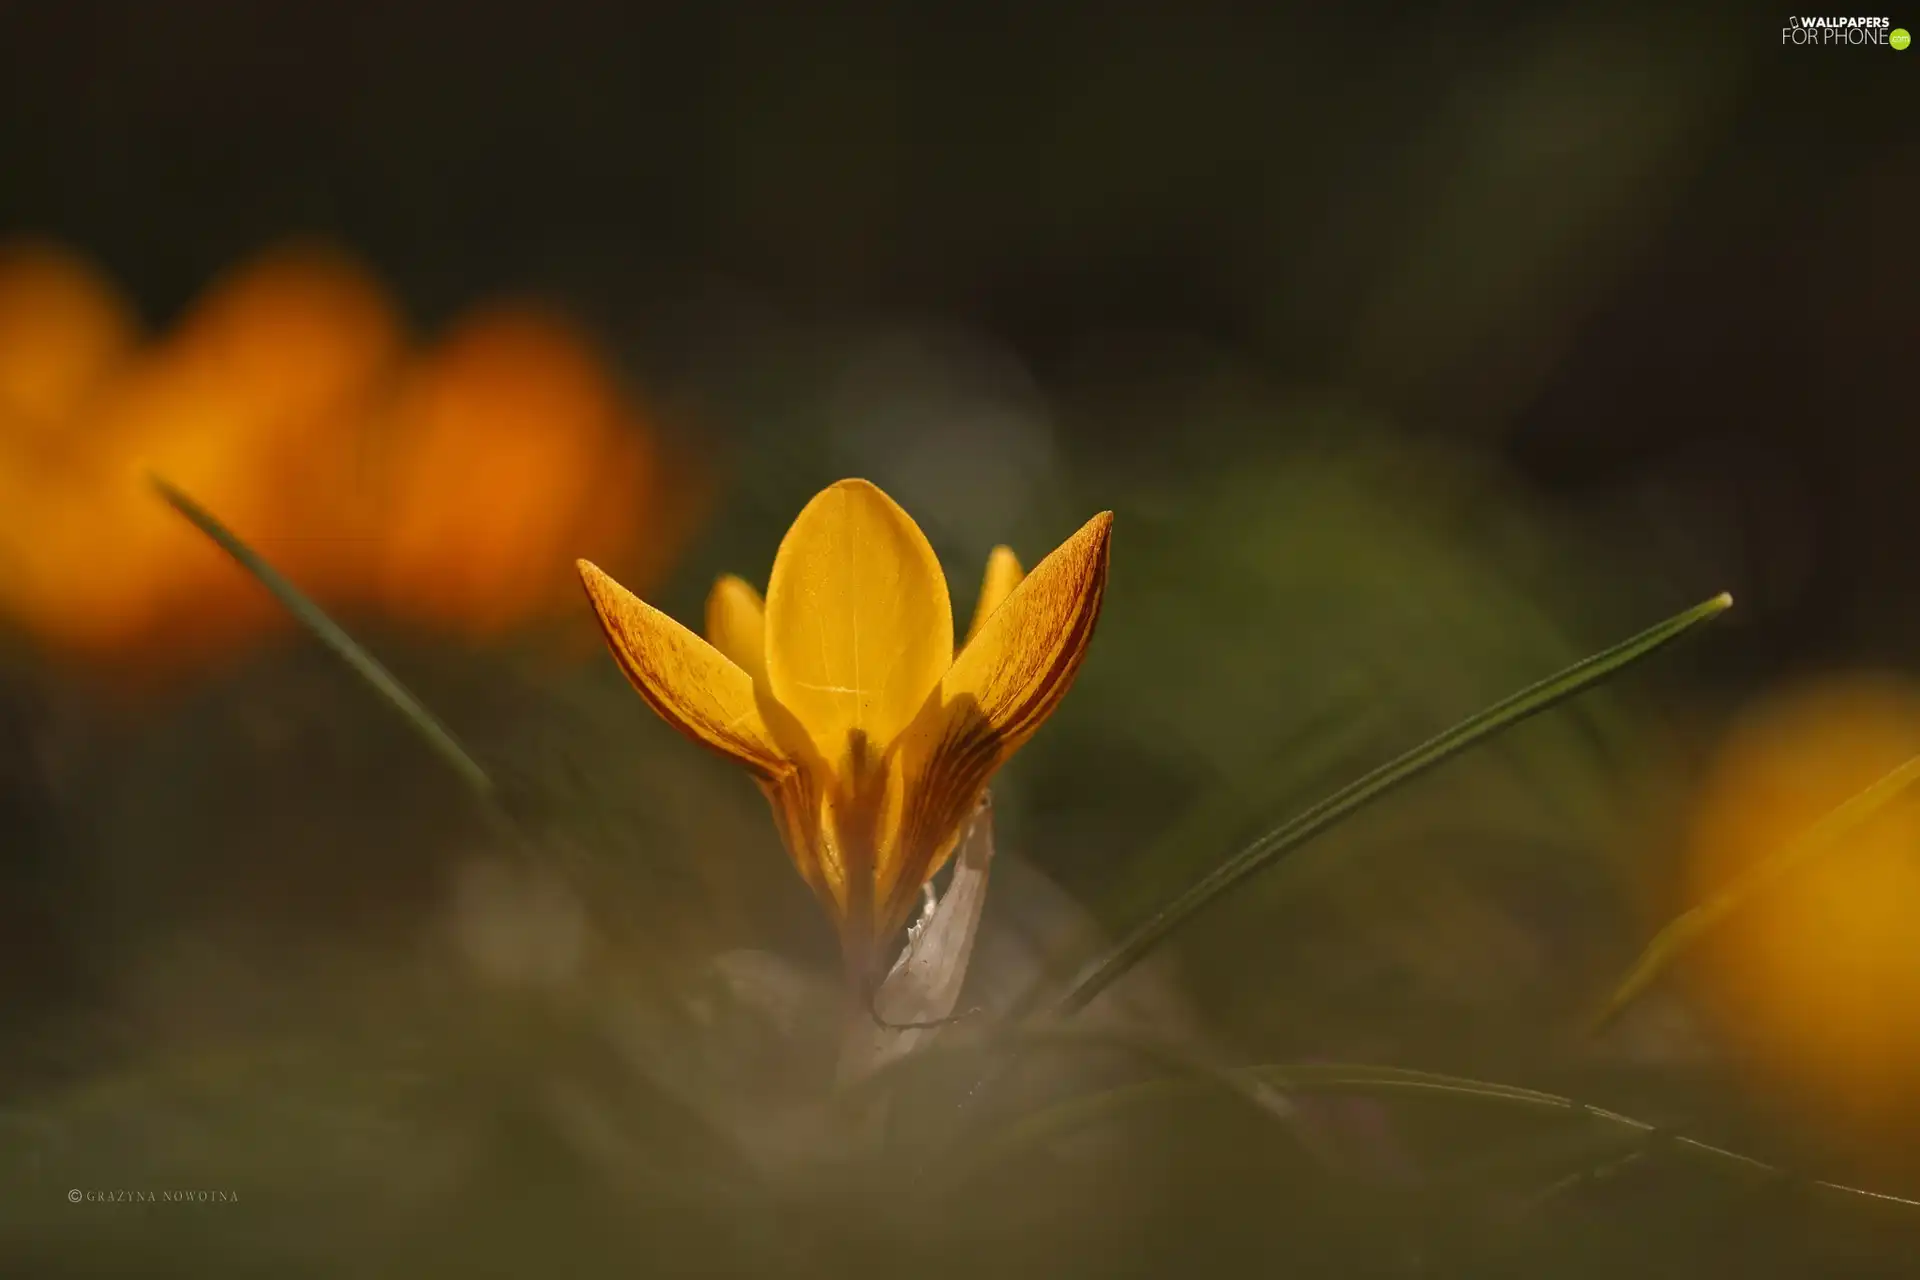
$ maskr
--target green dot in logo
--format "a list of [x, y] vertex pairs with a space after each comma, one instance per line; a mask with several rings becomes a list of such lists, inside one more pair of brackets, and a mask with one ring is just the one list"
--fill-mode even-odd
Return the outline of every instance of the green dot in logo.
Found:
[[1910, 36], [1907, 30], [1903, 28], [1896, 28], [1889, 33], [1888, 41], [1895, 50], [1904, 50], [1910, 45]]

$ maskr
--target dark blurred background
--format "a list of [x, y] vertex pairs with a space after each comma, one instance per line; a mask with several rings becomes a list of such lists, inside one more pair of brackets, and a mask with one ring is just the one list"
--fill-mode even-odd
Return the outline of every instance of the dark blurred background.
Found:
[[[166, 6], [8, 5], [1, 81], [5, 225], [58, 235], [100, 258], [156, 319], [175, 313], [221, 266], [292, 231], [324, 232], [365, 253], [427, 320], [499, 287], [557, 290], [665, 364], [689, 341], [682, 308], [722, 298], [801, 320], [875, 312], [933, 316], [991, 335], [1045, 383], [1120, 347], [1127, 366], [1222, 358], [1274, 382], [1342, 385], [1419, 431], [1473, 435], [1566, 502], [1603, 503], [1653, 493], [1739, 544], [1743, 645], [1760, 664], [1905, 647], [1903, 353], [1912, 349], [1917, 170], [1908, 59], [1781, 47], [1776, 23], [1738, 8], [1648, 6], [1605, 14], [1503, 6], [1218, 14], [1063, 5], [1016, 16], [854, 8], [801, 13], [471, 5], [252, 6], [194, 2]], [[1152, 453], [1191, 433], [1189, 423], [1114, 419], [1075, 424], [1100, 444]]]
[[[163, 7], [9, 4], [0, 52], [5, 225], [56, 234], [98, 256], [156, 319], [174, 313], [224, 264], [291, 231], [322, 231], [362, 251], [428, 320], [497, 287], [556, 289], [665, 364], [690, 341], [681, 307], [722, 298], [800, 321], [874, 311], [938, 317], [1004, 342], [1043, 384], [1105, 354], [1144, 375], [1199, 358], [1235, 361], [1263, 380], [1342, 385], [1418, 431], [1475, 436], [1557, 498], [1692, 512], [1737, 546], [1743, 665], [1902, 653], [1908, 642], [1905, 478], [1912, 470], [1900, 358], [1914, 343], [1912, 227], [1920, 217], [1910, 58], [1781, 47], [1773, 19], [1737, 7], [1649, 6], [1594, 15], [1540, 6], [1268, 10], [1260, 15], [1062, 5], [1020, 15], [856, 8], [738, 14], [709, 9], [404, 5], [250, 6], [192, 1]], [[1195, 448], [1193, 424], [1089, 415], [1088, 440], [1147, 454]]]
[[[987, 548], [1009, 540], [1029, 565], [1096, 509], [1118, 511], [1109, 613], [1074, 696], [999, 785], [1004, 845], [1044, 880], [995, 900], [1039, 933], [1126, 924], [1280, 816], [1511, 689], [1724, 588], [1738, 607], [1680, 651], [1436, 777], [1225, 906], [1163, 977], [1187, 1017], [1247, 1061], [1348, 1055], [1583, 1091], [1832, 1175], [1912, 1188], [1913, 1090], [1866, 1119], [1832, 1100], [1848, 1075], [1747, 1070], [1746, 996], [1662, 994], [1601, 1048], [1571, 1030], [1660, 921], [1698, 893], [1700, 779], [1730, 718], [1813, 676], [1912, 670], [1920, 628], [1909, 487], [1920, 470], [1910, 363], [1920, 337], [1920, 50], [1781, 47], [1783, 17], [1737, 6], [1133, 7], [1064, 3], [1013, 13], [925, 6], [116, 5], [0, 3], [0, 234], [51, 237], [93, 258], [164, 331], [223, 270], [290, 235], [320, 236], [360, 255], [426, 335], [490, 296], [536, 296], [578, 318], [712, 496], [653, 599], [691, 622], [716, 571], [763, 579], [781, 530], [813, 490], [843, 474], [870, 474], [919, 518], [944, 559], [963, 618]], [[371, 616], [365, 632], [501, 775], [572, 888], [507, 873], [453, 786], [323, 653], [290, 640], [129, 706], [30, 647], [8, 667], [11, 1115], [86, 1113], [103, 1186], [174, 1158], [129, 1117], [182, 1105], [168, 1083], [112, 1108], [85, 1090], [207, 1043], [298, 1034], [352, 1060], [344, 1024], [389, 1053], [450, 980], [414, 949], [444, 911], [480, 988], [583, 984], [575, 969], [640, 972], [653, 1000], [724, 947], [766, 948], [813, 973], [829, 951], [748, 787], [659, 728], [595, 655], [582, 608], [556, 615], [574, 647], [434, 639]], [[1463, 1240], [1408, 1209], [1382, 1233], [1364, 1205], [1230, 1226], [1168, 1189], [1155, 1267], [1264, 1251], [1325, 1228], [1328, 1271], [1609, 1274], [1622, 1266], [1816, 1275], [1839, 1259], [1898, 1275], [1900, 1250], [1864, 1228], [1687, 1202], [1658, 1180], [1555, 1221], [1584, 1242]], [[521, 1180], [579, 1157], [538, 1118], [473, 1135], [553, 1068], [517, 1004], [505, 1027], [431, 1026], [449, 1060], [526, 1050], [437, 1112], [432, 1169], [400, 1181], [514, 1199]], [[213, 1103], [231, 1145], [195, 1148], [203, 1182], [257, 1169], [274, 1122]], [[8, 1214], [25, 1258], [50, 1275], [80, 1229], [62, 1205]], [[646, 1230], [574, 1240], [584, 1258], [647, 1258], [648, 1231], [696, 1233], [654, 1198]], [[987, 1208], [979, 1238], [1052, 1274], [1041, 1229]], [[306, 1242], [290, 1209], [236, 1245], [236, 1267]], [[467, 1196], [416, 1196], [448, 1237], [486, 1236]], [[347, 1196], [339, 1212], [372, 1257], [404, 1233]], [[1833, 787], [1832, 804], [1902, 757], [1892, 729]], [[1162, 1144], [1245, 1192], [1223, 1143]], [[351, 1183], [374, 1138], [366, 1151], [316, 1144], [309, 1163]], [[617, 943], [602, 966], [577, 960], [576, 913]], [[529, 1259], [543, 1247], [579, 1207], [528, 1218]], [[1069, 1178], [1060, 1200], [1091, 1223], [1107, 1202]], [[1920, 1016], [1907, 953], [1884, 998]], [[1442, 1129], [1440, 1150], [1492, 1139]]]

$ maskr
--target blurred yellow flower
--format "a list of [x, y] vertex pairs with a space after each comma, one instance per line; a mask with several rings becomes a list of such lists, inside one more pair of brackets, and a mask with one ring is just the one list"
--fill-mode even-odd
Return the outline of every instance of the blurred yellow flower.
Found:
[[[1745, 1061], [1761, 1071], [1769, 1087], [1788, 1091], [1809, 1114], [1871, 1143], [1920, 1121], [1920, 947], [1915, 944], [1915, 906], [1920, 903], [1920, 807], [1896, 803], [1777, 885], [1747, 901], [1701, 944], [1695, 973], [1702, 996]], [[1776, 694], [1745, 714], [1720, 747], [1695, 806], [1689, 837], [1689, 898], [1703, 900], [1759, 861], [1774, 855], [1839, 805], [1920, 751], [1920, 689], [1901, 679], [1855, 675], [1824, 680]]]
[[924, 884], [944, 864], [994, 772], [1033, 734], [1063, 698], [1083, 659], [1104, 598], [1112, 513], [1097, 515], [1023, 577], [1011, 551], [994, 551], [970, 635], [956, 657], [947, 581], [922, 531], [892, 499], [865, 480], [850, 479], [823, 490], [802, 510], [778, 548], [765, 602], [740, 578], [721, 578], [708, 602], [708, 641], [643, 602], [586, 560], [578, 568], [614, 656], [645, 701], [681, 732], [749, 769], [766, 794], [795, 865], [836, 924], [850, 984], [870, 1000], [887, 962], [886, 945], [903, 928]]

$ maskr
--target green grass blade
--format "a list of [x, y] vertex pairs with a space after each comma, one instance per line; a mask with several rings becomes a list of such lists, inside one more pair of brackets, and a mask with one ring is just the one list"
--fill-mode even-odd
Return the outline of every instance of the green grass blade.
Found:
[[1765, 892], [1836, 845], [1841, 840], [1864, 825], [1920, 781], [1920, 757], [1914, 757], [1894, 769], [1826, 815], [1795, 840], [1738, 875], [1721, 890], [1668, 923], [1644, 949], [1629, 972], [1590, 1021], [1590, 1031], [1597, 1033], [1609, 1025], [1673, 964], [1680, 954], [1758, 894]]
[[165, 479], [156, 475], [148, 477], [162, 499], [215, 543], [267, 589], [320, 642], [335, 653], [405, 718], [434, 752], [490, 807], [495, 800], [493, 780], [440, 721], [391, 673], [324, 612], [217, 519]]
[[[1249, 1082], [1259, 1082], [1295, 1097], [1335, 1094], [1374, 1098], [1423, 1097], [1462, 1103], [1516, 1108], [1584, 1120], [1626, 1138], [1626, 1146], [1608, 1151], [1597, 1171], [1661, 1150], [1729, 1174], [1770, 1181], [1787, 1178], [1786, 1170], [1745, 1154], [1665, 1129], [1649, 1122], [1570, 1097], [1494, 1082], [1384, 1066], [1330, 1063], [1269, 1065], [1243, 1068], [1227, 1073]], [[954, 1165], [968, 1177], [979, 1177], [1002, 1163], [1024, 1156], [1041, 1144], [1145, 1107], [1219, 1088], [1219, 1082], [1191, 1074], [1113, 1087], [1044, 1107], [983, 1138]], [[1870, 1203], [1909, 1213], [1920, 1210], [1920, 1200], [1824, 1180], [1808, 1179], [1799, 1183], [1806, 1189], [1858, 1203]]]
[[1059, 1000], [1055, 1011], [1062, 1016], [1078, 1011], [1202, 909], [1244, 881], [1375, 800], [1469, 748], [1597, 684], [1675, 640], [1731, 606], [1731, 596], [1723, 593], [1600, 653], [1591, 656], [1497, 703], [1366, 775], [1251, 844], [1196, 883], [1087, 967]]
[[[1453, 1076], [1388, 1067], [1335, 1064], [1312, 1064], [1299, 1066], [1281, 1065], [1248, 1068], [1247, 1073], [1292, 1093], [1349, 1093], [1381, 1098], [1395, 1094], [1422, 1095], [1524, 1108], [1581, 1117], [1640, 1138], [1648, 1146], [1658, 1143], [1665, 1150], [1729, 1172], [1770, 1180], [1787, 1178], [1787, 1171], [1751, 1156], [1665, 1129], [1647, 1121], [1568, 1097], [1530, 1089]], [[1920, 1210], [1920, 1200], [1819, 1179], [1807, 1179], [1800, 1184], [1808, 1189], [1856, 1201], [1872, 1202], [1908, 1212]]]

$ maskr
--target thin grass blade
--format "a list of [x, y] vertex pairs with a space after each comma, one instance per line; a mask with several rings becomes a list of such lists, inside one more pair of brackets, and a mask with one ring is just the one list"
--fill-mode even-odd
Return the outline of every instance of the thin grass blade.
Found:
[[1621, 643], [1581, 661], [1497, 703], [1373, 771], [1248, 846], [1199, 881], [1088, 966], [1057, 1002], [1055, 1012], [1064, 1017], [1081, 1009], [1198, 912], [1253, 875], [1381, 797], [1471, 747], [1598, 684], [1658, 650], [1732, 606], [1732, 597], [1724, 592]]
[[433, 750], [487, 806], [492, 807], [496, 797], [493, 781], [441, 721], [389, 671], [322, 610], [208, 511], [162, 477], [153, 475], [148, 478], [162, 499], [215, 543], [267, 589], [314, 637], [336, 654], [405, 718]]
[[1590, 1021], [1590, 1032], [1597, 1033], [1611, 1024], [1665, 972], [1685, 950], [1758, 895], [1771, 889], [1796, 871], [1833, 849], [1841, 840], [1873, 819], [1920, 781], [1920, 757], [1911, 758], [1826, 815], [1796, 839], [1740, 874], [1714, 895], [1669, 922], [1644, 949], [1629, 972]]
[[[1657, 1149], [1733, 1175], [1770, 1181], [1787, 1179], [1787, 1170], [1744, 1154], [1659, 1127], [1653, 1123], [1569, 1097], [1495, 1082], [1385, 1066], [1357, 1064], [1268, 1064], [1229, 1071], [1227, 1076], [1272, 1087], [1286, 1095], [1345, 1094], [1385, 1099], [1418, 1096], [1469, 1104], [1512, 1107], [1582, 1119], [1619, 1134], [1625, 1144], [1607, 1151], [1594, 1170], [1646, 1157]], [[1187, 1073], [1100, 1090], [1031, 1113], [978, 1142], [955, 1166], [972, 1178], [1074, 1131], [1124, 1116], [1133, 1111], [1221, 1087], [1218, 1078]], [[1861, 1204], [1873, 1204], [1907, 1213], [1920, 1211], [1920, 1200], [1824, 1180], [1798, 1180], [1806, 1190]]]
[[[1371, 1065], [1311, 1064], [1262, 1066], [1247, 1069], [1249, 1074], [1294, 1093], [1341, 1092], [1375, 1096], [1415, 1094], [1569, 1114], [1639, 1137], [1645, 1149], [1657, 1144], [1677, 1155], [1733, 1173], [1770, 1180], [1789, 1178], [1788, 1171], [1760, 1159], [1665, 1129], [1650, 1122], [1572, 1098], [1531, 1089], [1442, 1074]], [[1806, 1189], [1855, 1201], [1870, 1202], [1907, 1212], [1920, 1211], [1920, 1200], [1819, 1179], [1801, 1180]]]

